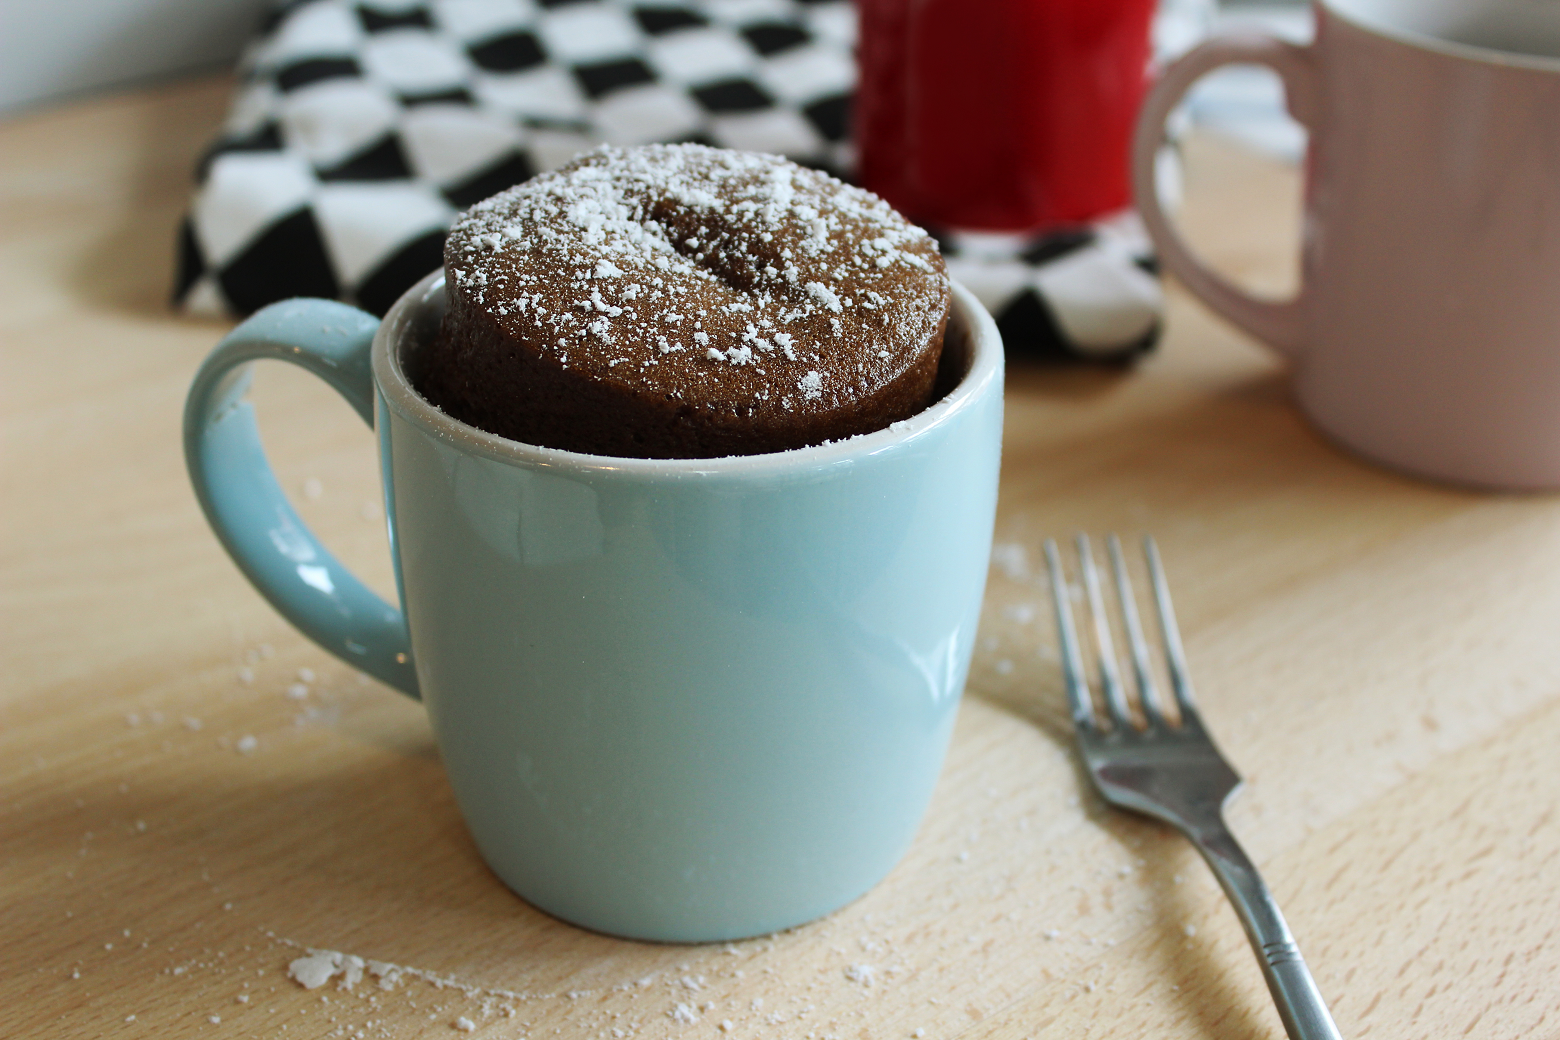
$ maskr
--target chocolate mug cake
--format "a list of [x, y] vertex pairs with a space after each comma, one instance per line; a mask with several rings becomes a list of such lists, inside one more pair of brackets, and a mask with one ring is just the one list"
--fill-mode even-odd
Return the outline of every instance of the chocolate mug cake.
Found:
[[948, 279], [936, 242], [873, 194], [777, 157], [682, 144], [600, 149], [477, 204], [457, 220], [445, 245], [448, 307], [439, 335], [420, 359], [415, 379], [424, 396], [457, 420], [517, 441], [589, 454], [647, 458], [698, 458], [780, 451], [871, 432], [915, 414], [932, 403], [951, 299]]

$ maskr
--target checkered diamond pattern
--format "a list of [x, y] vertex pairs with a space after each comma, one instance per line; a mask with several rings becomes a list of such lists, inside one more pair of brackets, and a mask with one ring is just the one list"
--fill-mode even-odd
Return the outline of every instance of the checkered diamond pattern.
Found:
[[950, 274], [969, 288], [994, 316], [1009, 352], [1038, 358], [1117, 362], [1129, 361], [1152, 349], [1159, 339], [1164, 303], [1157, 265], [1147, 235], [1135, 213], [1126, 213], [1090, 226], [1059, 230], [1039, 237], [963, 233], [938, 236]]
[[[406, 287], [441, 263], [443, 235], [456, 211], [603, 142], [621, 145], [684, 140], [775, 153], [846, 176], [851, 167], [848, 108], [854, 81], [854, 13], [848, 0], [295, 0], [278, 8], [246, 52], [227, 125], [199, 163], [194, 201], [180, 234], [176, 301], [192, 311], [242, 314], [289, 295], [336, 297], [382, 314]], [[944, 241], [951, 268], [997, 316], [1010, 345], [1091, 357], [1132, 355], [1152, 344], [1159, 324], [1158, 282], [1144, 267], [1142, 242], [1121, 222], [1033, 241], [989, 236], [951, 236]]]

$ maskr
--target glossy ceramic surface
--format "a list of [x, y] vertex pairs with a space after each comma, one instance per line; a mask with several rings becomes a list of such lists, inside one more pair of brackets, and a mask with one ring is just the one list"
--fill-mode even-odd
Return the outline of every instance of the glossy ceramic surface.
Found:
[[266, 460], [247, 394], [250, 362], [269, 359], [292, 362], [326, 380], [371, 425], [374, 420], [375, 394], [370, 367], [370, 349], [380, 323], [369, 314], [333, 301], [304, 299], [279, 302], [262, 310], [230, 333], [203, 363], [187, 396], [183, 427], [185, 457], [196, 496], [221, 543], [248, 578], [285, 618], [331, 653], [416, 698], [418, 682], [409, 657], [410, 645], [403, 614], [361, 583], [320, 544], [288, 503]]
[[858, 0], [857, 82], [852, 101], [852, 125], [860, 182], [919, 223], [946, 228], [1029, 231], [1079, 225], [1130, 205], [1129, 150], [1134, 118], [1146, 90], [1155, 0], [998, 0]]
[[[237, 416], [253, 430], [230, 373], [247, 358], [287, 356], [324, 375], [342, 367], [320, 361], [318, 329], [341, 325], [340, 305], [300, 300], [263, 311], [223, 342], [192, 390], [188, 426], [192, 477], [224, 544], [279, 609], [329, 650], [385, 676], [409, 654], [415, 673], [397, 684], [422, 693], [462, 810], [486, 860], [510, 887], [541, 909], [590, 928], [636, 938], [703, 942], [771, 932], [823, 915], [871, 888], [907, 849], [939, 772], [972, 651], [990, 547], [1000, 457], [1002, 346], [989, 316], [958, 286], [950, 341], [968, 347], [969, 372], [939, 404], [895, 428], [830, 445], [771, 455], [699, 460], [617, 460], [520, 445], [454, 422], [417, 396], [401, 369], [438, 321], [443, 281], [430, 277], [393, 308], [372, 340], [373, 388], [399, 582], [410, 631], [409, 652], [382, 638], [362, 653], [365, 626], [380, 635], [400, 619], [390, 607], [342, 602], [335, 617], [311, 608], [323, 594], [279, 544], [347, 590], [346, 576], [296, 521], [258, 463], [225, 468], [234, 436], [214, 434]], [[361, 345], [362, 322], [345, 339]]]
[[[1560, 488], [1560, 180], [1560, 10], [1549, 0], [1329, 0], [1319, 5], [1316, 43], [1304, 48], [1259, 35], [1225, 36], [1204, 44], [1167, 71], [1145, 104], [1135, 150], [1136, 192], [1148, 227], [1167, 266], [1209, 305], [1293, 359], [1297, 399], [1320, 428], [1363, 455], [1418, 474], [1453, 482], [1508, 488]], [[1196, 78], [1227, 62], [1268, 64], [1283, 77], [1291, 113], [1310, 130], [1301, 293], [1293, 302], [1269, 303], [1251, 298], [1195, 260], [1161, 212], [1152, 185], [1152, 165], [1166, 114]]]

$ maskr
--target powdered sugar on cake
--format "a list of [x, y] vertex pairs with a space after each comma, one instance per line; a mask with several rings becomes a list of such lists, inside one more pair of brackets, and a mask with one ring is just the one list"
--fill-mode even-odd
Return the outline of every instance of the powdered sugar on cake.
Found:
[[456, 222], [447, 251], [448, 275], [457, 290], [490, 311], [509, 335], [564, 367], [587, 366], [603, 377], [680, 399], [691, 390], [763, 408], [793, 409], [805, 402], [844, 406], [903, 374], [945, 319], [949, 289], [935, 242], [874, 195], [776, 157], [678, 145], [600, 150], [560, 171], [540, 176], [476, 205]]

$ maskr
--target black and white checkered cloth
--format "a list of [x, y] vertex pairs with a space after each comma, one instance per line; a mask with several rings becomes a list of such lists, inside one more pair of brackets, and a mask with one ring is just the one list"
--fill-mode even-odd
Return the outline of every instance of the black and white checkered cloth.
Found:
[[[240, 315], [289, 296], [339, 297], [380, 315], [411, 284], [441, 263], [444, 232], [458, 210], [598, 144], [685, 141], [776, 153], [847, 176], [852, 161], [848, 129], [856, 16], [848, 0], [320, 0], [302, 0], [277, 11], [243, 57], [241, 82], [223, 132], [200, 163], [193, 204], [181, 232], [176, 300], [191, 311]], [[981, 234], [943, 237], [950, 268], [997, 317], [1010, 348], [1095, 357], [1127, 357], [1153, 345], [1162, 306], [1145, 241], [1131, 217], [1029, 240]]]

